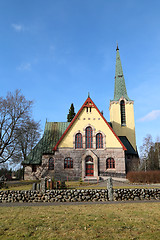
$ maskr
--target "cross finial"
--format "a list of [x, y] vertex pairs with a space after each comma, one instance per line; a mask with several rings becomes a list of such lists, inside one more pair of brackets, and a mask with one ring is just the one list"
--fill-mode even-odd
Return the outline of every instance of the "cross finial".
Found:
[[116, 51], [119, 50], [118, 44], [118, 40], [117, 42], [117, 46]]
[[88, 98], [90, 98], [90, 93], [88, 91]]

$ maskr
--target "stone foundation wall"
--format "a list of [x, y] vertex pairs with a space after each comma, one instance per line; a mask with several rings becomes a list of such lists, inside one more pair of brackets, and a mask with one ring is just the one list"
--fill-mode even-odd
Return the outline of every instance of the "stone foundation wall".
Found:
[[[40, 179], [36, 177], [35, 172], [32, 172], [32, 166], [25, 166], [24, 179], [25, 180], [35, 180]], [[37, 169], [38, 171], [38, 168]]]
[[[70, 149], [61, 149], [57, 151], [54, 156], [55, 162], [54, 178], [57, 180], [66, 181], [67, 179], [70, 180], [80, 180], [78, 179], [82, 178], [82, 157], [85, 152], [85, 150], [84, 149], [80, 150]], [[64, 159], [66, 158], [69, 157], [73, 159], [73, 168], [67, 169], [64, 168]]]
[[[86, 156], [90, 156], [93, 158], [94, 168], [94, 177], [101, 176], [118, 176], [125, 177], [126, 173], [125, 164], [125, 157], [123, 149], [70, 149], [66, 149], [62, 148], [55, 152], [55, 155], [42, 155], [42, 162], [41, 166], [37, 166], [37, 171], [32, 173], [32, 166], [25, 166], [25, 172], [24, 176], [25, 180], [29, 180], [40, 179], [45, 177], [49, 178], [53, 178], [53, 176], [55, 180], [67, 181], [65, 180], [78, 180], [85, 177], [85, 160]], [[69, 169], [64, 169], [64, 159], [68, 157], [73, 158], [73, 168]], [[110, 157], [114, 158], [115, 162], [115, 169], [106, 169], [106, 159]], [[48, 162], [50, 157], [53, 157], [54, 161], [54, 170], [48, 170]]]
[[[108, 149], [104, 150], [96, 150], [96, 152], [99, 158], [99, 175], [102, 176], [115, 176], [119, 177], [121, 174], [121, 176], [125, 176], [126, 175], [125, 160], [125, 154], [123, 150], [121, 149]], [[106, 169], [106, 159], [108, 158], [110, 157], [114, 158], [115, 162], [115, 169]]]
[[[95, 201], [93, 202], [100, 201], [109, 201], [108, 196], [108, 190], [103, 189], [99, 190], [95, 190], [91, 189], [87, 190], [78, 190], [74, 189], [76, 190], [48, 190], [44, 192], [40, 191], [13, 191], [9, 190], [5, 191], [0, 191], [0, 203], [19, 202], [23, 203], [24, 202], [84, 202]], [[114, 190], [113, 191], [113, 200], [116, 201], [139, 200], [160, 200], [160, 189], [116, 189]]]

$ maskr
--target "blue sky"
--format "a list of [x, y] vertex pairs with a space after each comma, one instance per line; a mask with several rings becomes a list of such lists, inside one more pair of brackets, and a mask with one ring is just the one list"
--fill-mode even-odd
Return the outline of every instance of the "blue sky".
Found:
[[136, 0], [52, 0], [0, 0], [0, 83], [0, 96], [5, 96], [8, 91], [13, 91], [19, 88], [28, 100], [34, 100], [33, 116], [37, 121], [41, 120], [41, 126], [43, 130], [44, 128], [46, 117], [48, 121], [66, 121], [66, 116], [72, 101], [77, 112], [88, 96], [88, 92], [90, 92], [91, 97], [99, 109], [104, 111], [104, 115], [109, 122], [109, 100], [113, 99], [116, 53], [116, 46], [117, 40], [119, 45], [121, 59], [126, 85], [129, 97], [134, 100], [137, 146], [142, 145], [143, 138], [149, 133], [155, 138], [160, 135], [160, 31], [160, 1]]

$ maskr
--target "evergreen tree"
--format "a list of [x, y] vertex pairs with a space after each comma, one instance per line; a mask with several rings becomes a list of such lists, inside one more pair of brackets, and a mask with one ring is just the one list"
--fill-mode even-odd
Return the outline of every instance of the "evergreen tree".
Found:
[[67, 121], [70, 122], [72, 121], [76, 114], [75, 111], [73, 103], [72, 103], [70, 108], [69, 111], [68, 115], [67, 116]]

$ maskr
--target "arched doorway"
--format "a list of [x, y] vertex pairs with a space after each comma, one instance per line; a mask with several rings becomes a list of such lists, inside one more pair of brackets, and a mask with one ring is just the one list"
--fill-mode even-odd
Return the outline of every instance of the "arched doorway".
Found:
[[87, 156], [85, 160], [86, 172], [86, 176], [94, 176], [94, 169], [93, 158], [91, 156]]

